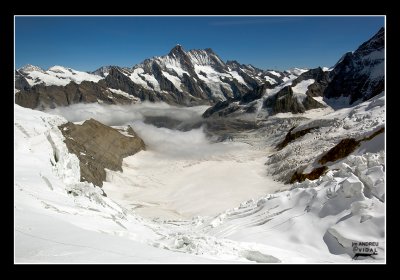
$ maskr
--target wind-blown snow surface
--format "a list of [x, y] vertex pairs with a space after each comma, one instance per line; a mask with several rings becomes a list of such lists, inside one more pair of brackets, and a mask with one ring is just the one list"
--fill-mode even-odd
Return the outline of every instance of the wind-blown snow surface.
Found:
[[[252, 132], [247, 141], [212, 143], [204, 137], [201, 127], [186, 132], [156, 127], [145, 123], [146, 117], [156, 114], [180, 120], [195, 120], [206, 108], [178, 108], [167, 105], [102, 106], [93, 104], [79, 104], [74, 107], [58, 108], [49, 112], [62, 115], [74, 122], [93, 117], [112, 126], [130, 123], [147, 144], [148, 149], [124, 160], [123, 173], [109, 172], [104, 188], [109, 196], [104, 198], [100, 189], [89, 184], [79, 182], [79, 165], [76, 157], [68, 153], [56, 126], [67, 121], [64, 118], [15, 106], [15, 258], [17, 262], [211, 262], [294, 263], [385, 262], [385, 156], [382, 135], [364, 143], [348, 158], [334, 163], [332, 170], [317, 180], [288, 185], [289, 189], [278, 191], [283, 185], [271, 180], [267, 173], [281, 170], [279, 165], [264, 165], [272, 151], [269, 147], [282, 139], [282, 133], [277, 139], [272, 132], [282, 127], [279, 118], [264, 129]], [[333, 146], [341, 134], [348, 136], [362, 136], [364, 132], [384, 125], [384, 96], [381, 95], [352, 109], [329, 111], [313, 120], [300, 121], [302, 128], [318, 123], [330, 133], [318, 134], [320, 142], [329, 147]], [[275, 154], [286, 153], [288, 161], [302, 161], [311, 156], [312, 139], [305, 135]], [[352, 241], [379, 242], [377, 257], [352, 260]], [[149, 217], [160, 216], [162, 220], [141, 218], [138, 214]], [[219, 200], [222, 205], [219, 209], [214, 202]]]

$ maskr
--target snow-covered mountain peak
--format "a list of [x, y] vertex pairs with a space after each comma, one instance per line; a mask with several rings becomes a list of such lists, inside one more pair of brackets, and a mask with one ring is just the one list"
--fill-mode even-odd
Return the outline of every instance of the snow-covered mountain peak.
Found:
[[56, 73], [60, 73], [71, 72], [72, 74], [73, 70], [70, 68], [69, 68], [62, 66], [56, 65], [51, 67], [46, 71], [51, 71]]
[[110, 65], [108, 66], [103, 66], [92, 72], [90, 73], [92, 74], [100, 76], [105, 77], [109, 74], [110, 69], [116, 66], [112, 66]]
[[92, 74], [86, 72], [74, 70], [73, 69], [58, 65], [50, 67], [49, 69], [45, 71], [39, 67], [31, 65], [27, 65], [19, 69], [19, 73], [23, 75], [23, 77], [29, 85], [29, 86], [33, 86], [39, 84], [43, 84], [47, 86], [54, 85], [61, 86], [65, 86], [71, 82], [79, 84], [84, 81], [90, 81], [97, 82], [104, 77], [98, 75]]
[[29, 64], [26, 65], [18, 69], [18, 71], [21, 71], [25, 73], [28, 73], [34, 71], [43, 72], [45, 71], [41, 68], [40, 67]]
[[188, 52], [188, 56], [189, 56], [192, 63], [196, 65], [206, 66], [210, 66], [225, 67], [225, 63], [209, 48], [204, 50], [199, 50], [195, 49]]
[[285, 71], [285, 72], [296, 75], [297, 76], [301, 75], [301, 74], [306, 72], [310, 69], [306, 69], [294, 67], [294, 68], [289, 69]]
[[211, 48], [207, 48], [203, 50], [207, 52], [207, 53], [216, 55], [216, 54]]

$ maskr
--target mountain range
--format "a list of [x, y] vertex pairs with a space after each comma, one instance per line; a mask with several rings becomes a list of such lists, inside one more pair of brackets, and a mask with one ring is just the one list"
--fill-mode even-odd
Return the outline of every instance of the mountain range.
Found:
[[292, 79], [303, 70], [295, 70], [283, 72], [261, 70], [249, 65], [244, 65], [234, 61], [223, 62], [211, 49], [186, 51], [178, 44], [165, 56], [147, 59], [131, 68], [126, 68], [115, 66], [104, 66], [91, 73], [82, 72], [60, 66], [51, 67], [46, 71], [36, 66], [28, 65], [15, 71], [15, 88], [20, 91], [16, 94], [16, 103], [22, 106], [32, 108], [42, 108], [68, 105], [79, 102], [102, 102], [112, 104], [128, 103], [133, 99], [138, 98], [143, 101], [163, 101], [170, 104], [189, 105], [212, 104], [222, 100], [241, 97], [250, 90], [265, 84], [271, 88], [276, 84], [280, 84], [285, 80]]
[[331, 68], [302, 69], [296, 68], [287, 71], [263, 70], [234, 61], [225, 62], [211, 49], [185, 51], [182, 46], [176, 45], [167, 55], [148, 59], [130, 68], [114, 66], [104, 66], [92, 72], [83, 72], [60, 66], [53, 66], [46, 71], [36, 66], [28, 65], [15, 71], [15, 102], [23, 107], [43, 109], [69, 105], [82, 102], [87, 103], [126, 104], [147, 100], [153, 102], [162, 101], [169, 104], [189, 106], [198, 105], [214, 105], [204, 113], [204, 118], [213, 115], [224, 116], [236, 114], [260, 112], [270, 115], [283, 112], [302, 113], [309, 109], [320, 108], [339, 100], [346, 105], [371, 98], [384, 90], [384, 28], [381, 28], [373, 37], [361, 45], [356, 51], [347, 53]]

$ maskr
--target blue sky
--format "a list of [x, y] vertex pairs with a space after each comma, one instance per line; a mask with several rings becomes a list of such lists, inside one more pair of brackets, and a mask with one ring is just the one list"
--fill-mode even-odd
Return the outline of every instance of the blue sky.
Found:
[[185, 50], [211, 48], [224, 60], [235, 60], [244, 64], [251, 64], [262, 69], [274, 69], [283, 70], [295, 67], [313, 68], [319, 66], [332, 66], [345, 52], [355, 50], [358, 46], [376, 33], [384, 24], [384, 17], [235, 17], [90, 17], [28, 17], [16, 16], [15, 21], [15, 61], [17, 69], [26, 64], [36, 65], [46, 69], [55, 65], [60, 65], [83, 71], [92, 71], [104, 65], [114, 65], [131, 67], [149, 57], [165, 55], [177, 44], [181, 44]]

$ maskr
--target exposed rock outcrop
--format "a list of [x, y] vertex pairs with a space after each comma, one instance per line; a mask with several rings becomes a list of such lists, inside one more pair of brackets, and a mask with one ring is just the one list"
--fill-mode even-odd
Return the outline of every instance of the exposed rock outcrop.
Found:
[[288, 132], [285, 137], [285, 139], [276, 146], [276, 149], [279, 150], [283, 149], [286, 146], [291, 142], [295, 140], [300, 137], [301, 137], [314, 130], [318, 128], [319, 127], [314, 127], [301, 130], [297, 131], [293, 133], [292, 132], [295, 127], [292, 127]]
[[207, 118], [214, 114], [214, 113], [219, 112], [221, 117], [221, 114], [222, 116], [224, 112], [222, 112], [222, 110], [227, 109], [231, 103], [231, 101], [230, 100], [226, 100], [224, 101], [220, 101], [218, 102], [213, 106], [209, 108], [204, 112], [202, 116], [205, 118]]
[[26, 90], [30, 88], [30, 86], [28, 82], [24, 76], [18, 71], [15, 71], [15, 88], [21, 90]]
[[288, 183], [292, 184], [296, 182], [302, 182], [306, 180], [306, 179], [313, 180], [317, 179], [325, 173], [328, 169], [326, 166], [322, 166], [317, 168], [316, 168], [309, 173], [298, 173], [298, 171], [295, 171], [295, 172], [290, 179]]
[[276, 94], [267, 98], [264, 102], [263, 107], [269, 111], [271, 115], [273, 114], [289, 112], [294, 113], [304, 113], [306, 110], [318, 108], [322, 108], [325, 106], [320, 103], [311, 97], [307, 95], [303, 100], [299, 100], [293, 93], [292, 87], [287, 86], [283, 88]]
[[140, 151], [145, 149], [145, 145], [142, 139], [136, 135], [132, 128], [129, 125], [126, 132], [131, 136], [123, 135], [115, 129], [105, 125], [93, 119], [85, 121], [82, 125], [77, 125], [69, 122], [58, 127], [65, 138], [65, 142], [69, 151], [77, 156], [80, 162], [81, 181], [85, 181], [90, 182], [98, 186], [102, 186], [106, 178], [106, 173], [105, 168], [116, 171], [122, 171], [122, 162], [123, 158], [135, 154]]
[[372, 133], [371, 135], [358, 140], [351, 138], [342, 139], [340, 142], [323, 155], [319, 161], [317, 161], [321, 164], [324, 164], [328, 162], [333, 162], [343, 158], [347, 156], [353, 152], [361, 143], [362, 142], [371, 140], [378, 135], [382, 133], [384, 133], [384, 127], [383, 127], [378, 130]]
[[321, 164], [324, 164], [328, 162], [333, 162], [339, 159], [343, 158], [347, 156], [355, 150], [359, 145], [359, 141], [356, 140], [352, 138], [347, 138], [349, 139], [344, 139], [342, 140], [325, 154], [324, 154], [318, 162]]
[[266, 82], [266, 83], [260, 86], [258, 86], [253, 90], [250, 91], [241, 97], [240, 102], [240, 104], [246, 104], [253, 101], [261, 98], [264, 93], [265, 93], [267, 88], [271, 88], [271, 84], [268, 82]]

